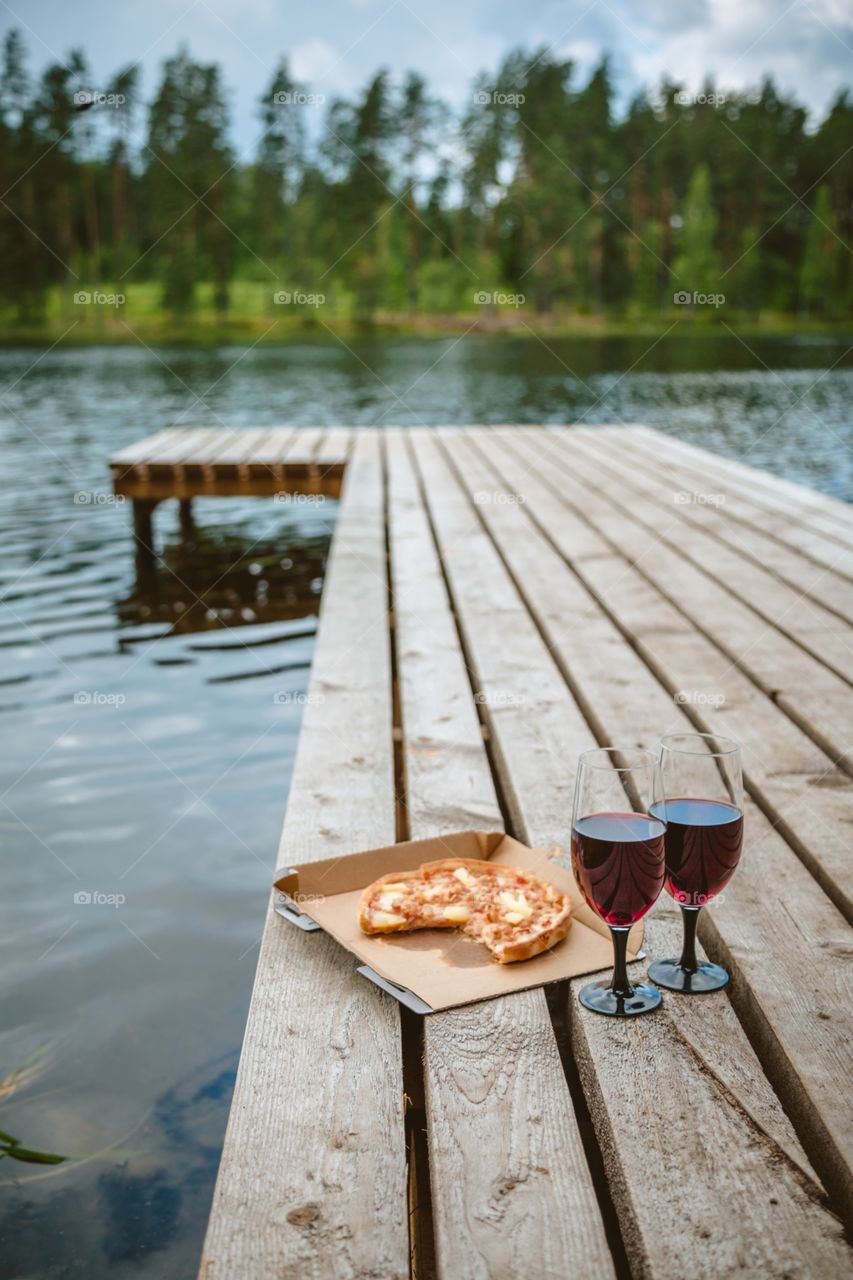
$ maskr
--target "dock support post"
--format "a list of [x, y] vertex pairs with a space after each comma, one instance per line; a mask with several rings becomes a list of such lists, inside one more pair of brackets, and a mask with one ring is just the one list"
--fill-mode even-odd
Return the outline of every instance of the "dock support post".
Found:
[[194, 540], [196, 533], [196, 527], [194, 521], [192, 506], [192, 502], [190, 498], [184, 498], [179, 500], [179, 520], [182, 539], [185, 541], [190, 541]]

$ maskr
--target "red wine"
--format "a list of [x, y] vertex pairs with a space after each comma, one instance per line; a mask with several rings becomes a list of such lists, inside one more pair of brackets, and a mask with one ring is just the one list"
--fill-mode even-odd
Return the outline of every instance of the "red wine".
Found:
[[572, 832], [572, 862], [575, 878], [588, 904], [609, 926], [629, 926], [641, 918], [655, 902], [663, 886], [665, 869], [664, 854], [665, 824], [657, 818], [634, 813], [601, 813], [587, 816], [578, 820]]
[[679, 905], [698, 908], [713, 899], [728, 883], [737, 867], [741, 852], [743, 831], [743, 815], [740, 809], [728, 803], [701, 799], [677, 798], [652, 806], [652, 812], [666, 819], [666, 889]]

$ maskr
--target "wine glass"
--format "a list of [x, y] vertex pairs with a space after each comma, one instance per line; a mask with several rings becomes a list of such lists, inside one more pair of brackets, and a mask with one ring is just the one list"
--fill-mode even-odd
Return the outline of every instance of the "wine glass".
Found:
[[666, 889], [681, 908], [684, 928], [683, 950], [680, 959], [659, 960], [649, 967], [649, 978], [667, 989], [690, 994], [713, 991], [725, 986], [730, 977], [725, 969], [713, 963], [698, 964], [695, 943], [699, 911], [726, 887], [740, 860], [743, 832], [743, 793], [740, 744], [733, 739], [707, 733], [674, 733], [661, 738], [660, 764], [665, 800], [654, 805], [652, 810], [666, 822]]
[[613, 978], [588, 984], [578, 993], [581, 1004], [596, 1012], [622, 1018], [654, 1010], [661, 1002], [661, 991], [647, 983], [630, 984], [626, 964], [629, 927], [645, 915], [662, 891], [665, 870], [664, 849], [665, 820], [653, 812], [654, 806], [664, 802], [657, 759], [650, 751], [610, 747], [590, 750], [580, 754], [575, 790], [571, 845], [573, 873], [587, 903], [610, 928], [615, 952]]

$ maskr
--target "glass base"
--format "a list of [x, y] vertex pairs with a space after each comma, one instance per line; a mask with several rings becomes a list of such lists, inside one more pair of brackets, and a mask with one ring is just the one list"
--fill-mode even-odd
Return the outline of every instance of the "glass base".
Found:
[[582, 988], [578, 997], [582, 1005], [595, 1012], [616, 1017], [630, 1017], [649, 1012], [660, 1006], [662, 999], [660, 991], [655, 987], [645, 983], [634, 985], [630, 995], [618, 995], [612, 990], [609, 980], [591, 983]]
[[677, 959], [655, 961], [648, 969], [648, 976], [656, 984], [669, 990], [687, 994], [707, 993], [721, 989], [729, 982], [729, 975], [726, 970], [719, 966], [711, 963], [703, 963], [694, 971], [685, 970]]

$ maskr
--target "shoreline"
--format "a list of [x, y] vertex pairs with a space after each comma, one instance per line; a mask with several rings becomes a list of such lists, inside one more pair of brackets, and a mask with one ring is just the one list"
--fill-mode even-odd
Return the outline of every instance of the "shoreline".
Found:
[[339, 314], [318, 319], [269, 315], [218, 317], [206, 312], [179, 321], [149, 314], [136, 317], [99, 315], [95, 320], [68, 315], [39, 325], [0, 324], [0, 348], [55, 346], [60, 348], [131, 346], [142, 344], [196, 348], [232, 345], [284, 346], [292, 343], [374, 338], [411, 338], [436, 340], [471, 336], [501, 339], [571, 339], [585, 341], [608, 339], [658, 339], [676, 335], [687, 338], [758, 339], [810, 338], [829, 341], [853, 340], [849, 321], [816, 321], [785, 315], [761, 317], [738, 315], [696, 317], [674, 308], [670, 313], [633, 318], [586, 315], [537, 314], [520, 311], [511, 316], [462, 313], [425, 315], [380, 313], [370, 324]]
[[154, 347], [182, 347], [195, 348], [237, 346], [281, 347], [300, 342], [331, 343], [336, 339], [403, 338], [438, 340], [471, 337], [506, 339], [570, 339], [586, 342], [607, 339], [659, 339], [673, 337], [716, 340], [809, 338], [831, 342], [853, 342], [849, 323], [805, 323], [796, 319], [764, 321], [732, 316], [725, 326], [711, 321], [672, 320], [669, 316], [631, 321], [585, 317], [568, 321], [549, 316], [525, 316], [522, 323], [493, 323], [462, 315], [383, 317], [370, 324], [355, 324], [349, 317], [333, 316], [319, 324], [270, 324], [267, 316], [258, 321], [226, 320], [217, 324], [203, 319], [181, 324], [151, 323], [82, 325], [0, 326], [0, 348], [26, 347], [31, 348], [132, 347], [142, 343]]

